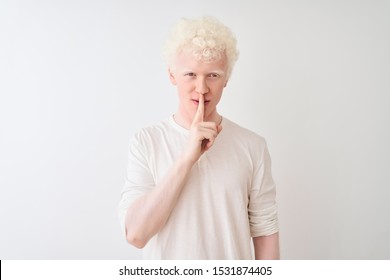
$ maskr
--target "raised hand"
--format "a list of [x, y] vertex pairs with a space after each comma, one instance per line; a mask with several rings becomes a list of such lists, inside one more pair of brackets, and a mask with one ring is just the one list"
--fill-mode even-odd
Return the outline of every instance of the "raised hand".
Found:
[[222, 127], [214, 122], [204, 122], [204, 110], [205, 112], [204, 103], [204, 96], [200, 93], [199, 98], [198, 108], [191, 125], [190, 130], [190, 134], [188, 144], [185, 153], [187, 159], [194, 163], [199, 159], [202, 154], [211, 148], [215, 140], [219, 133], [222, 129]]

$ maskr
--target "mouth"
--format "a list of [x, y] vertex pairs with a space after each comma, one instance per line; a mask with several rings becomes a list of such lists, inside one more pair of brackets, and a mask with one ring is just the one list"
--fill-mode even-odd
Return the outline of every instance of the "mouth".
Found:
[[[192, 102], [197, 105], [199, 104], [199, 100], [195, 99], [192, 99]], [[207, 105], [210, 101], [211, 100], [204, 100], [204, 105]]]

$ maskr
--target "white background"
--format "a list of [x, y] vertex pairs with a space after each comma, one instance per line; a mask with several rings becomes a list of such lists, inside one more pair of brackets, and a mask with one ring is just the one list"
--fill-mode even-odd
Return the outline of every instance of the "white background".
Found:
[[390, 167], [390, 1], [252, 1], [200, 0], [196, 1], [54, 0], [0, 0], [0, 259], [140, 259], [140, 252], [126, 243], [120, 229], [117, 213], [120, 192], [123, 185], [128, 141], [131, 134], [172, 114], [177, 107], [176, 90], [169, 83], [164, 62], [161, 57], [161, 48], [172, 25], [181, 17], [213, 15], [229, 26], [237, 36], [241, 54], [219, 107], [220, 113], [267, 138], [273, 162], [273, 173], [278, 189], [282, 258], [287, 259], [389, 259]]

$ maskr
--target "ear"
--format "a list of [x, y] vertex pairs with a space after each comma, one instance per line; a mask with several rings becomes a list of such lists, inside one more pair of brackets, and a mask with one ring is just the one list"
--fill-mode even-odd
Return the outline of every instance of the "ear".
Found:
[[172, 68], [168, 68], [169, 80], [170, 78], [170, 80], [173, 85], [177, 85], [176, 79], [172, 70], [170, 69]]

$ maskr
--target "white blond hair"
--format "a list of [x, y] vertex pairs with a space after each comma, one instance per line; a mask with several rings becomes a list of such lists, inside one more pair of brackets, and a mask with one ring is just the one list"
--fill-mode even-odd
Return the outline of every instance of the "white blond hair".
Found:
[[164, 50], [164, 55], [167, 63], [170, 68], [174, 68], [175, 59], [178, 54], [185, 49], [189, 49], [192, 53], [195, 59], [206, 63], [220, 60], [226, 54], [228, 70], [227, 68], [227, 77], [230, 77], [231, 72], [239, 54], [236, 46], [237, 42], [235, 36], [229, 28], [213, 17], [202, 17], [198, 19], [192, 19], [182, 18], [172, 30], [171, 34], [166, 43]]

